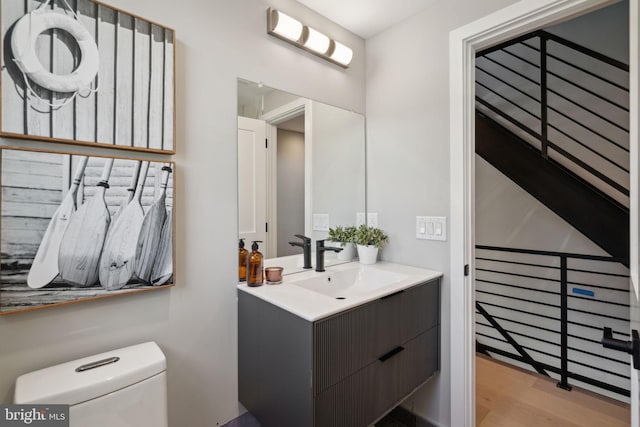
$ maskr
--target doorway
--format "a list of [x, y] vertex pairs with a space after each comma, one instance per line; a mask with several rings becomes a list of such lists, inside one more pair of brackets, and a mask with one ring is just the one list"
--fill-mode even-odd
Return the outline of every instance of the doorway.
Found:
[[269, 193], [276, 197], [275, 203], [278, 208], [276, 221], [268, 220], [268, 222], [277, 224], [277, 240], [275, 257], [280, 257], [299, 254], [299, 249], [287, 243], [290, 238], [304, 229], [305, 220], [305, 116], [304, 113], [277, 125], [277, 132], [271, 132], [277, 134], [276, 139], [271, 141], [273, 145], [270, 149], [275, 151], [276, 165], [271, 171], [277, 176], [271, 176], [268, 181], [275, 187]]
[[[451, 285], [449, 302], [451, 329], [451, 424], [461, 426], [475, 426], [475, 379], [474, 274], [475, 242], [474, 198], [475, 126], [474, 77], [475, 52], [558, 21], [596, 9], [613, 2], [594, 0], [556, 1], [549, 0], [535, 3], [522, 2], [452, 32], [450, 39], [450, 85], [451, 191]], [[636, 81], [631, 84], [631, 133], [632, 149], [631, 204], [632, 249], [631, 263], [632, 283], [637, 283], [637, 269], [633, 266], [638, 262], [634, 258], [637, 241], [634, 230], [637, 225], [637, 213], [634, 205], [635, 197], [637, 158], [636, 160], [638, 114]], [[637, 39], [638, 15], [637, 4], [630, 10], [635, 19], [631, 19], [631, 76], [637, 75]], [[632, 396], [637, 396], [636, 381], [632, 373]], [[637, 404], [632, 397], [633, 408], [637, 411]], [[637, 420], [637, 414], [632, 414], [632, 419]]]
[[[592, 391], [596, 396], [628, 404], [629, 386], [629, 355], [602, 347], [600, 341], [605, 327], [611, 328], [617, 339], [629, 339], [629, 278], [628, 261], [629, 239], [629, 190], [628, 2], [623, 1], [484, 50], [476, 55], [475, 270], [476, 340], [478, 352], [488, 359], [480, 365], [486, 369], [494, 360], [532, 372], [565, 390], [564, 395], [549, 395], [549, 402], [530, 406], [539, 416], [556, 417], [560, 411], [553, 409], [552, 399], [556, 397], [579, 403], [577, 389]], [[481, 380], [482, 369], [478, 368], [476, 425], [490, 424], [510, 411], [508, 403], [519, 404]], [[577, 417], [591, 412], [594, 420], [596, 414], [586, 407], [566, 415]], [[503, 396], [500, 406], [486, 399], [489, 393]], [[509, 371], [498, 363], [499, 372]]]

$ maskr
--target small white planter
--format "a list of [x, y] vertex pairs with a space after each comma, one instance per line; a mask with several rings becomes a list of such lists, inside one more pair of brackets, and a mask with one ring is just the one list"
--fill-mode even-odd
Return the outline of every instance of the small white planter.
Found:
[[359, 258], [359, 263], [367, 265], [375, 264], [377, 260], [378, 248], [374, 246], [370, 245], [369, 246], [357, 245], [357, 249]]
[[355, 247], [354, 243], [350, 242], [345, 243], [341, 242], [336, 242], [337, 246], [343, 248], [343, 251], [338, 252], [337, 257], [339, 260], [346, 261], [351, 261], [355, 256]]

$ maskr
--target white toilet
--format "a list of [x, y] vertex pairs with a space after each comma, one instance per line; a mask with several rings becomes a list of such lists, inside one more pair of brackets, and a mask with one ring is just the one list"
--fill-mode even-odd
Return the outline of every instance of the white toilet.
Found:
[[19, 377], [16, 382], [15, 404], [70, 404], [70, 427], [168, 427], [167, 412], [166, 358], [155, 342], [148, 342], [141, 344], [111, 351], [65, 363], [29, 373]]

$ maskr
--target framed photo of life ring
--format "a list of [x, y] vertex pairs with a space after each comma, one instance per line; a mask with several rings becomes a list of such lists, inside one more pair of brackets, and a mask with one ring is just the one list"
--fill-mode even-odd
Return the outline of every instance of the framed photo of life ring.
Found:
[[1, 71], [0, 76], [0, 137], [78, 144], [174, 155], [176, 149], [175, 130], [175, 30], [96, 1], [88, 0], [0, 0], [0, 28], [2, 39], [0, 46]]

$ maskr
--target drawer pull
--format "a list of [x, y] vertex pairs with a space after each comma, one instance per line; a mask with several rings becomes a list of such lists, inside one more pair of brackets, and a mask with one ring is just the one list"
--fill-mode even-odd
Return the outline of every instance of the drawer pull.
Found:
[[381, 297], [380, 300], [382, 300], [387, 299], [400, 294], [404, 293], [404, 290], [400, 290], [400, 291], [395, 292], [391, 294]]
[[401, 352], [405, 349], [404, 347], [400, 346], [399, 346], [377, 359], [381, 362], [384, 362]]

